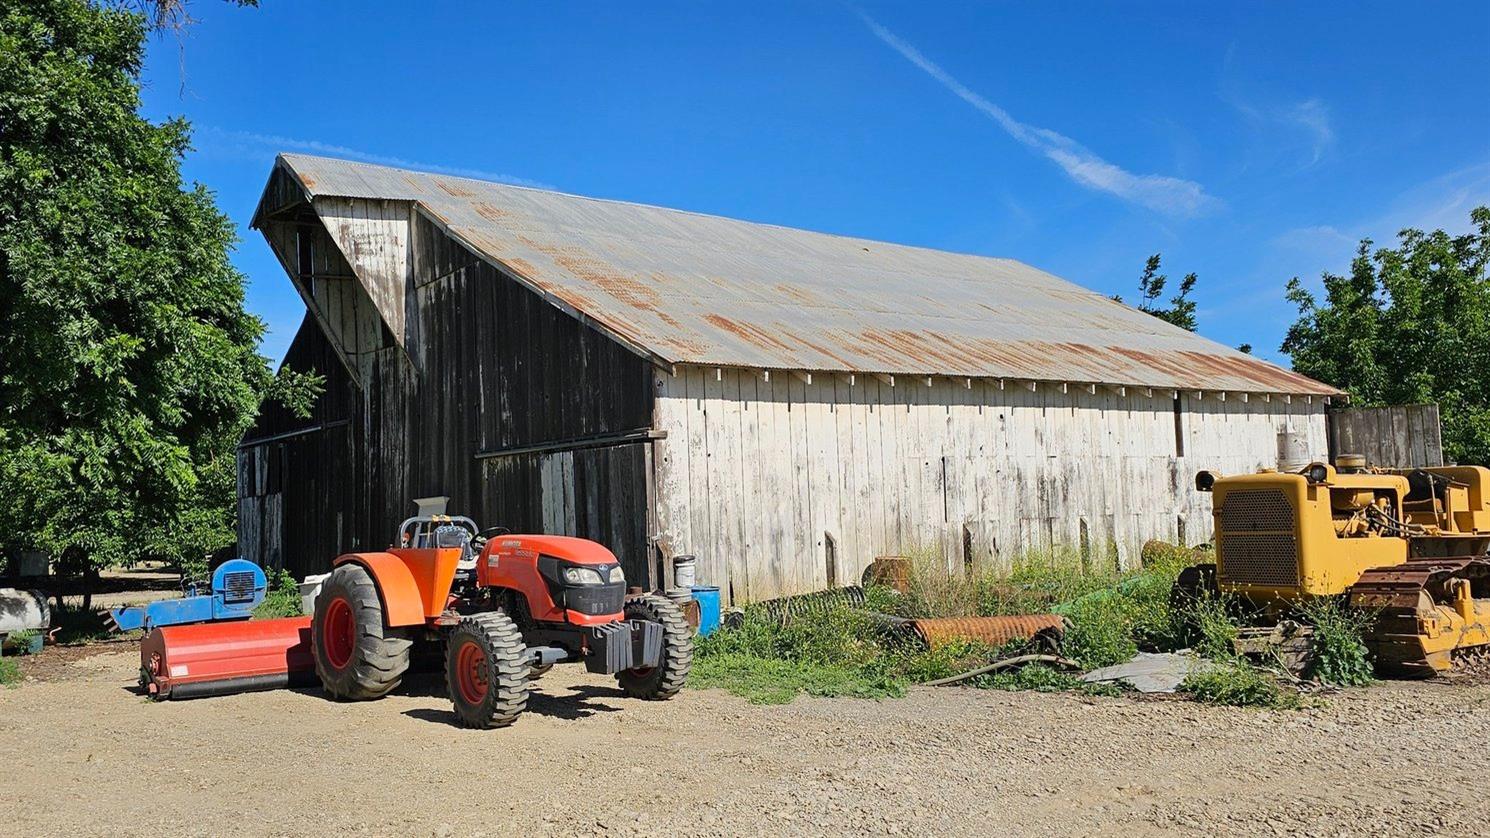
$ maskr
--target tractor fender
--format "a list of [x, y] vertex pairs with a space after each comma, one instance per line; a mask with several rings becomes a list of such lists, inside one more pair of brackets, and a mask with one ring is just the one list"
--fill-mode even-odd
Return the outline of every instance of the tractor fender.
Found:
[[385, 552], [343, 554], [334, 561], [333, 566], [349, 563], [360, 565], [372, 576], [383, 604], [386, 622], [389, 627], [423, 625], [426, 621], [424, 602], [418, 585], [409, 567], [395, 555]]

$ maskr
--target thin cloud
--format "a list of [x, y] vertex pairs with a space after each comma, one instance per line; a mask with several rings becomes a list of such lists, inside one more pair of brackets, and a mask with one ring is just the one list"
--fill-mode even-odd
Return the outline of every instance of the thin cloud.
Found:
[[[1471, 231], [1470, 212], [1477, 206], [1490, 205], [1490, 159], [1439, 175], [1400, 193], [1386, 204], [1385, 210], [1372, 216], [1339, 225], [1324, 224], [1288, 229], [1273, 238], [1261, 274], [1272, 277], [1298, 276], [1313, 292], [1322, 287], [1321, 275], [1326, 271], [1338, 274], [1348, 272], [1360, 242], [1368, 238], [1378, 247], [1396, 247], [1398, 232], [1409, 228], [1425, 231], [1444, 230], [1453, 236]], [[1234, 305], [1261, 304], [1275, 298], [1272, 280], [1255, 282], [1254, 292], [1231, 301]]]
[[[1476, 207], [1490, 204], [1490, 159], [1439, 175], [1400, 193], [1388, 203], [1384, 212], [1357, 222], [1337, 226], [1328, 224], [1291, 228], [1275, 237], [1271, 243], [1277, 248], [1315, 259], [1321, 263], [1319, 269], [1338, 270], [1350, 260], [1361, 240], [1369, 238], [1379, 246], [1395, 246], [1397, 234], [1406, 228], [1429, 231], [1442, 229], [1455, 236], [1471, 230], [1470, 212]], [[1304, 271], [1305, 276], [1319, 271]]]
[[[1301, 139], [1308, 142], [1310, 159], [1300, 165], [1301, 170], [1317, 165], [1335, 145], [1337, 137], [1329, 107], [1323, 100], [1314, 97], [1291, 103], [1275, 101], [1257, 105], [1257, 94], [1246, 90], [1252, 74], [1236, 70], [1238, 45], [1235, 41], [1228, 46], [1222, 62], [1219, 97], [1248, 119], [1268, 149], [1294, 151]], [[1277, 130], [1280, 126], [1286, 130], [1282, 132]]]
[[276, 152], [288, 150], [310, 152], [368, 163], [503, 183], [512, 185], [552, 190], [554, 186], [541, 182], [497, 172], [471, 168], [445, 166], [410, 160], [401, 157], [371, 153], [348, 147], [313, 140], [225, 129], [208, 126], [197, 132], [198, 139], [212, 143], [270, 152]]
[[1102, 158], [1076, 141], [1057, 132], [1020, 122], [1002, 108], [975, 92], [861, 10], [854, 10], [875, 36], [954, 94], [981, 112], [1017, 141], [1053, 161], [1079, 184], [1161, 212], [1185, 216], [1197, 215], [1222, 206], [1222, 201], [1208, 194], [1197, 182], [1167, 176], [1132, 173]]
[[1290, 147], [1296, 144], [1300, 134], [1308, 142], [1310, 159], [1301, 166], [1306, 169], [1319, 163], [1335, 144], [1336, 135], [1328, 108], [1320, 99], [1312, 98], [1289, 105], [1259, 107], [1234, 96], [1229, 99], [1231, 105], [1242, 114], [1260, 130], [1265, 130], [1270, 136], [1274, 134], [1273, 126], [1282, 126], [1289, 131], [1286, 142]]
[[1295, 105], [1284, 112], [1284, 118], [1298, 126], [1312, 138], [1312, 155], [1311, 165], [1318, 162], [1335, 141], [1335, 134], [1326, 105], [1317, 99], [1309, 99]]

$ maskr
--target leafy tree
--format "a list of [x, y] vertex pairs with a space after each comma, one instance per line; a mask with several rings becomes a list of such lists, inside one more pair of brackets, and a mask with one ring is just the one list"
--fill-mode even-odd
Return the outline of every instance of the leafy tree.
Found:
[[[1189, 298], [1197, 282], [1197, 274], [1189, 273], [1180, 281], [1178, 293], [1169, 299], [1167, 308], [1159, 301], [1168, 282], [1168, 276], [1159, 273], [1161, 266], [1161, 254], [1156, 253], [1148, 258], [1140, 278], [1140, 301], [1137, 306], [1139, 310], [1192, 332], [1197, 329], [1196, 303]], [[1111, 298], [1118, 302], [1123, 302], [1121, 295], [1115, 295]]]
[[1249, 343], [1242, 343], [1237, 348], [1239, 352], [1249, 355], [1253, 353], [1254, 346]]
[[1458, 462], [1490, 464], [1490, 377], [1485, 376], [1490, 360], [1490, 208], [1480, 207], [1471, 212], [1473, 232], [1460, 236], [1409, 229], [1400, 232], [1398, 247], [1372, 250], [1372, 240], [1361, 241], [1348, 275], [1323, 274], [1324, 300], [1321, 304], [1295, 277], [1287, 285], [1287, 296], [1300, 310], [1281, 347], [1296, 370], [1349, 392], [1356, 404], [1373, 405], [1436, 402], [1440, 405], [1445, 456]]
[[[80, 572], [151, 557], [188, 561], [234, 542], [235, 445], [265, 393], [276, 388], [266, 360], [255, 351], [265, 326], [244, 310], [244, 278], [227, 261], [235, 231], [204, 186], [184, 186], [178, 166], [188, 147], [188, 125], [178, 118], [157, 125], [139, 116], [139, 75], [147, 23], [142, 15], [82, 0], [10, 0], [0, 11], [0, 488], [0, 548], [38, 548], [59, 559], [65, 571]], [[305, 411], [304, 378], [290, 375], [285, 384], [301, 384], [296, 408]]]

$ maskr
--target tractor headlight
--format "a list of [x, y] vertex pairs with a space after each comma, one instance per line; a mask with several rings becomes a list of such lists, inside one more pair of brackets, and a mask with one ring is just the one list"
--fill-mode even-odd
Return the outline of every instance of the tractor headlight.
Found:
[[609, 576], [610, 583], [615, 584], [619, 583], [624, 584], [625, 580], [624, 572], [619, 564], [610, 569]]
[[605, 584], [600, 572], [594, 568], [570, 566], [563, 569], [562, 573], [565, 584], [574, 585], [592, 585], [597, 586]]

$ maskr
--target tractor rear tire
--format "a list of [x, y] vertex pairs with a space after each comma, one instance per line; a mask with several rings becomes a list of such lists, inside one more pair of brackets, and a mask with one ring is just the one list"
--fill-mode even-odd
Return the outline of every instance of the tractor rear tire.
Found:
[[356, 564], [344, 564], [335, 568], [323, 583], [315, 604], [311, 630], [316, 671], [326, 692], [335, 698], [345, 700], [367, 700], [380, 698], [399, 686], [409, 667], [412, 642], [405, 630], [386, 627], [383, 608], [376, 585], [366, 569]]
[[504, 727], [513, 723], [526, 708], [529, 692], [530, 667], [523, 638], [513, 621], [499, 611], [463, 617], [447, 638], [446, 665], [447, 687], [458, 719], [463, 726], [481, 729]]
[[693, 656], [692, 631], [678, 607], [669, 599], [656, 595], [647, 595], [626, 601], [625, 610], [626, 620], [641, 620], [659, 623], [663, 629], [662, 659], [656, 667], [625, 670], [615, 675], [620, 687], [628, 696], [649, 700], [667, 700], [677, 695], [685, 687]]

